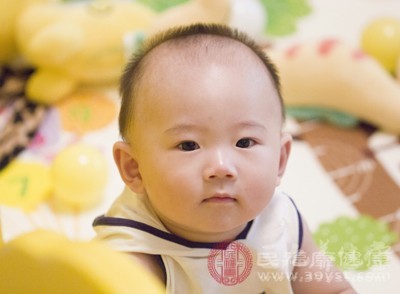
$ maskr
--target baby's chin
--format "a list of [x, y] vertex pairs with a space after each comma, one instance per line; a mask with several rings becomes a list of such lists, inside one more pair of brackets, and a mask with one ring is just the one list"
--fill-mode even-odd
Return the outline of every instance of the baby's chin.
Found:
[[216, 225], [211, 228], [208, 228], [207, 230], [192, 232], [191, 236], [187, 236], [186, 240], [187, 239], [194, 242], [217, 243], [221, 243], [230, 242], [236, 240], [238, 235], [246, 228], [247, 222], [236, 227], [231, 226], [221, 225]]

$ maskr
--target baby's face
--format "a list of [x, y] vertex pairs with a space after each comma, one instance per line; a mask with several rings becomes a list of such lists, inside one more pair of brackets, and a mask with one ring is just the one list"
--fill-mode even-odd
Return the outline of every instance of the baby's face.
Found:
[[248, 221], [256, 217], [269, 202], [279, 181], [284, 168], [285, 160], [281, 160], [281, 150], [291, 144], [281, 134], [281, 112], [276, 91], [262, 63], [247, 68], [235, 62], [231, 64], [213, 62], [198, 64], [176, 63], [172, 60], [160, 61], [157, 65], [157, 70], [146, 69], [152, 74], [142, 81], [138, 96], [135, 124], [132, 135], [133, 148], [145, 190], [156, 213], [167, 228], [174, 233], [192, 241], [214, 242], [232, 239], [244, 228]]

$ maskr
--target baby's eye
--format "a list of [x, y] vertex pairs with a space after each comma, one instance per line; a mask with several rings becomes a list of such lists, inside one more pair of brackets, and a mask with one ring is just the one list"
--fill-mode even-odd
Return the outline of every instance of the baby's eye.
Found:
[[249, 138], [244, 138], [239, 140], [238, 140], [236, 144], [236, 147], [243, 148], [248, 148], [254, 145], [255, 141]]
[[199, 145], [196, 142], [192, 141], [187, 141], [180, 143], [178, 146], [178, 148], [184, 151], [193, 151], [197, 149], [199, 149]]

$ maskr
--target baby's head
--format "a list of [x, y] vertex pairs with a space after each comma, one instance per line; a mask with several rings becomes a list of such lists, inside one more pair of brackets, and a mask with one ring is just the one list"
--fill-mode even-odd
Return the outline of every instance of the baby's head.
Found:
[[120, 132], [125, 142], [117, 142], [114, 147], [114, 157], [122, 178], [129, 188], [135, 192], [146, 196], [158, 217], [171, 232], [193, 241], [215, 242], [232, 239], [244, 228], [248, 221], [255, 218], [270, 201], [283, 174], [290, 149], [290, 137], [281, 132], [284, 111], [279, 89], [279, 80], [274, 66], [255, 43], [243, 34], [220, 25], [195, 25], [170, 30], [151, 39], [127, 66], [121, 81], [121, 93]]
[[[172, 74], [171, 76], [165, 77], [165, 81], [174, 84], [178, 83], [175, 77], [175, 70], [178, 66], [187, 65], [190, 72], [192, 63], [205, 63], [221, 62], [232, 63], [239, 62], [236, 66], [236, 70], [242, 70], [241, 65], [246, 64], [248, 59], [258, 57], [258, 61], [261, 61], [265, 68], [269, 73], [273, 85], [277, 93], [277, 98], [276, 102], [279, 103], [283, 118], [284, 116], [284, 109], [280, 91], [280, 84], [278, 74], [274, 65], [259, 46], [245, 34], [225, 26], [217, 25], [203, 25], [199, 24], [185, 27], [180, 27], [168, 30], [155, 36], [145, 43], [143, 47], [138, 51], [127, 66], [121, 80], [120, 89], [122, 100], [119, 122], [120, 133], [123, 139], [127, 139], [128, 134], [134, 123], [134, 116], [135, 103], [139, 96], [138, 94], [143, 77], [146, 79], [151, 77], [157, 69], [157, 63], [161, 62], [170, 62], [169, 66]], [[246, 50], [254, 56], [244, 55], [243, 50]], [[152, 79], [157, 85], [159, 81]]]

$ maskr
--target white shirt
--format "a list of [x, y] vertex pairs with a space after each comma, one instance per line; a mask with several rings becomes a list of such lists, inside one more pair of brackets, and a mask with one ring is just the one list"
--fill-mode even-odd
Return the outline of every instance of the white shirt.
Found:
[[115, 202], [105, 216], [95, 219], [94, 226], [98, 239], [106, 241], [117, 251], [143, 253], [161, 256], [165, 268], [167, 293], [273, 293], [292, 293], [290, 282], [291, 275], [302, 238], [302, 230], [301, 217], [291, 199], [283, 193], [276, 192], [268, 205], [246, 228], [232, 243], [224, 244], [193, 242], [181, 238], [168, 232], [156, 215], [148, 202], [146, 197], [142, 195], [136, 195], [126, 188], [122, 194]]

